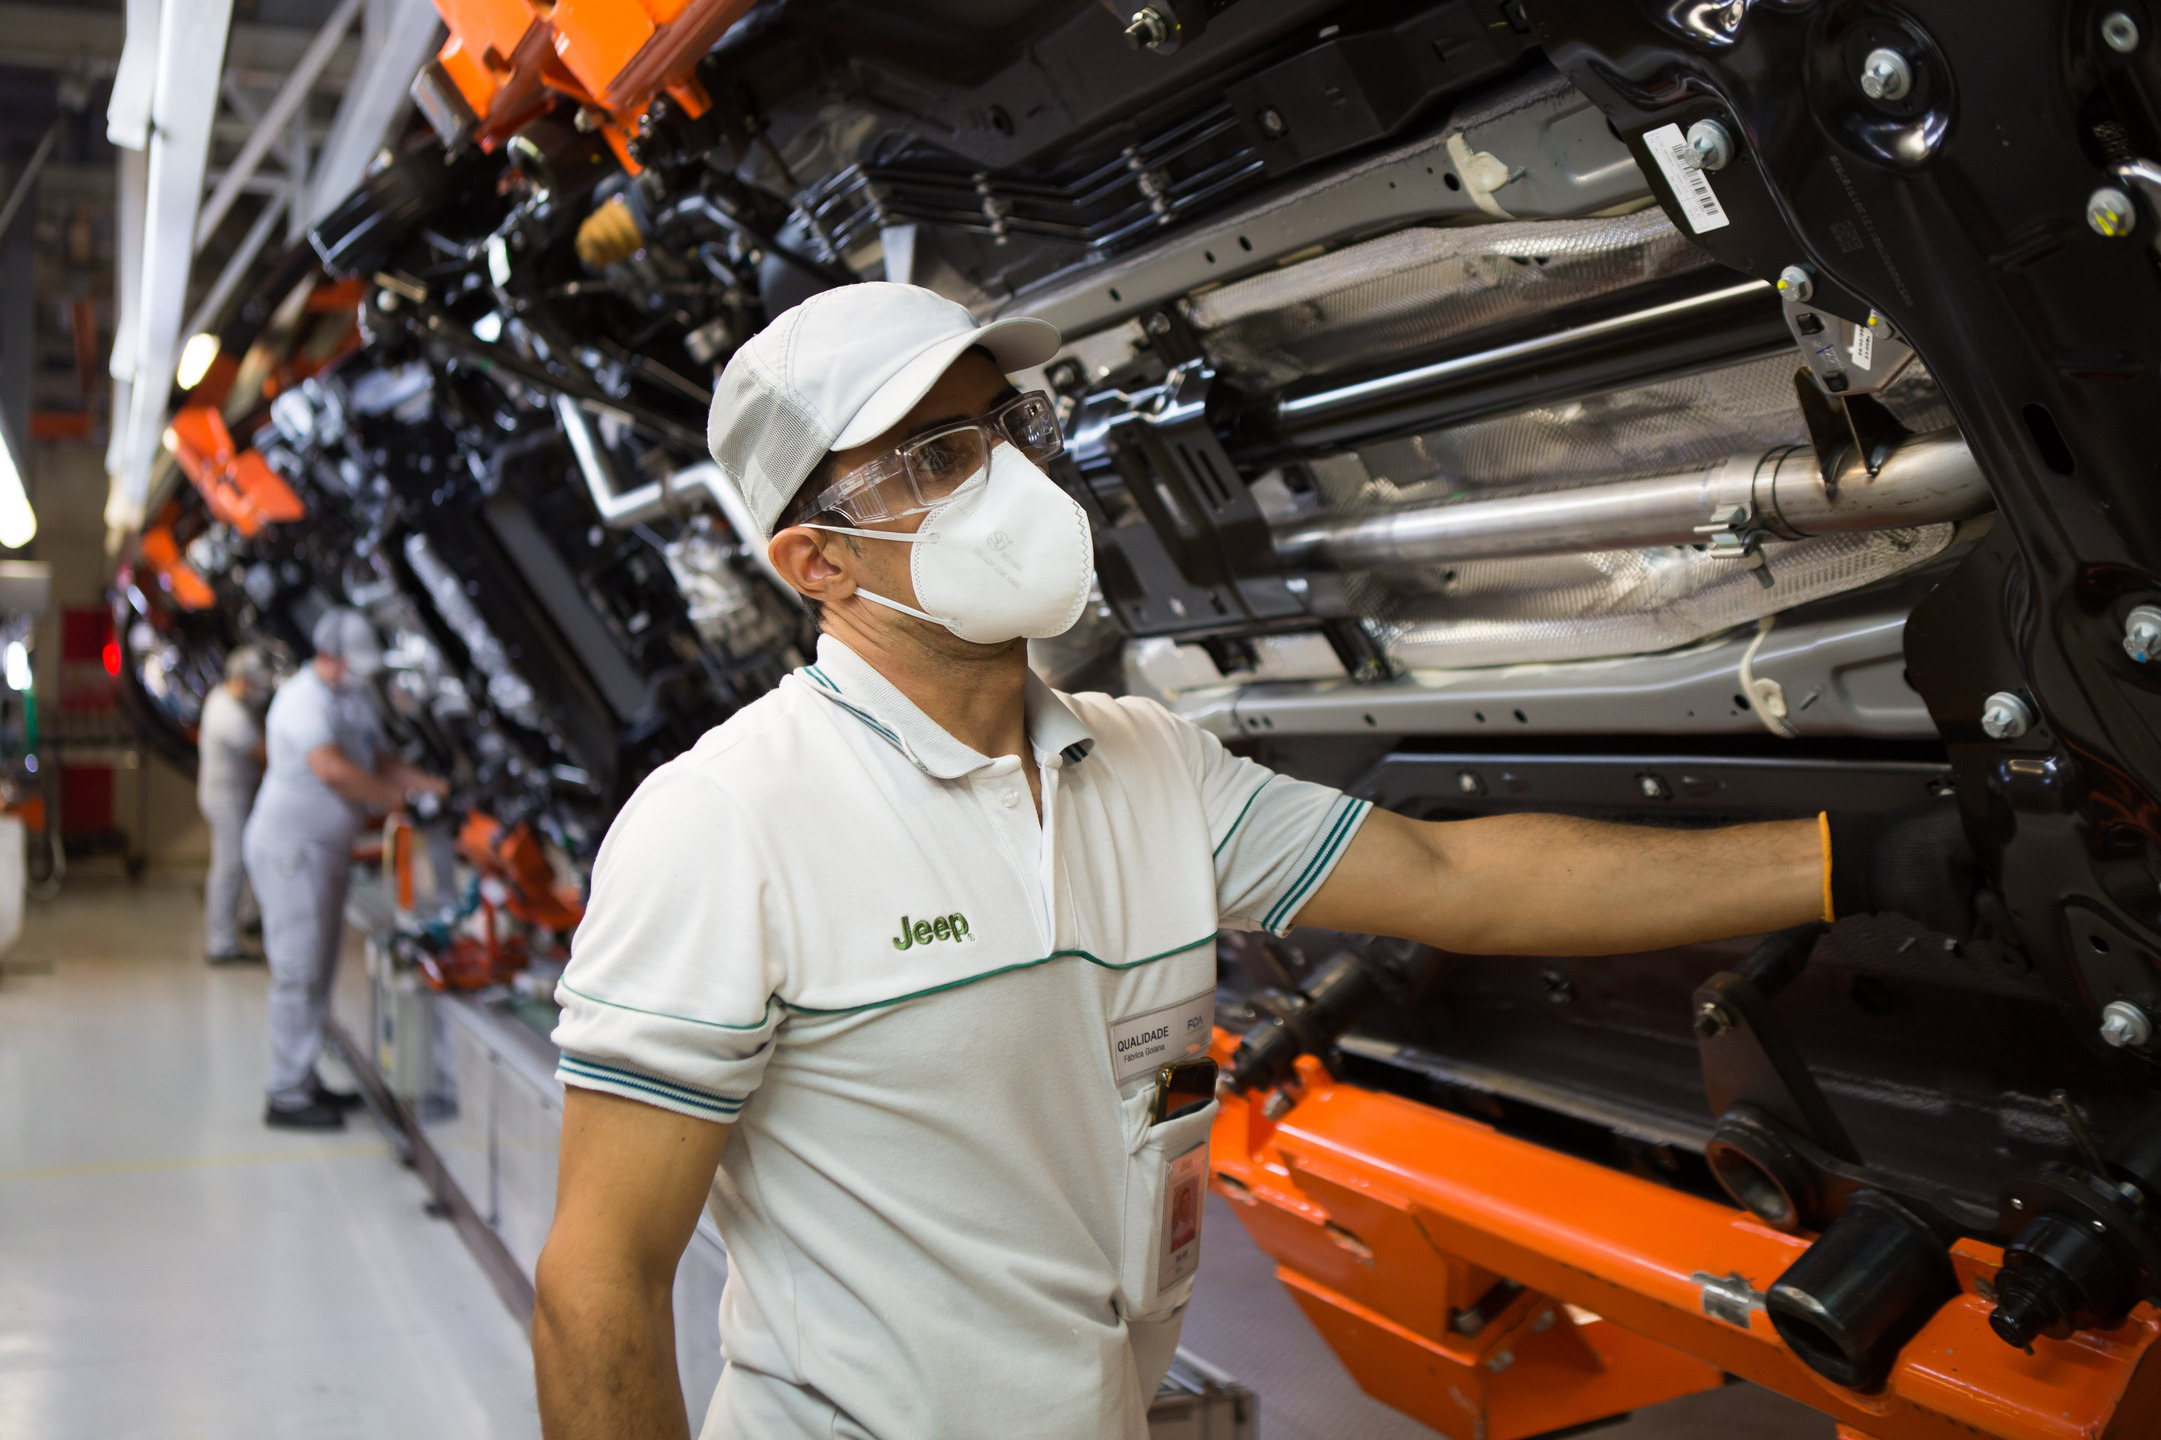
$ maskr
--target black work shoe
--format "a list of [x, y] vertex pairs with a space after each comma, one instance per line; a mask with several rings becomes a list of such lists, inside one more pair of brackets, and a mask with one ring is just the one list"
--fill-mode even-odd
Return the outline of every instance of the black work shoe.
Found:
[[317, 1099], [304, 1106], [291, 1108], [280, 1107], [274, 1104], [266, 1104], [264, 1122], [268, 1127], [318, 1131], [344, 1129], [345, 1121], [343, 1110], [321, 1099]]
[[234, 950], [210, 955], [206, 957], [207, 963], [214, 966], [263, 963], [264, 956], [258, 952], [243, 950]]
[[362, 1095], [353, 1091], [342, 1091], [331, 1088], [318, 1076], [311, 1076], [311, 1093], [315, 1103], [332, 1106], [341, 1111], [358, 1108], [365, 1103]]

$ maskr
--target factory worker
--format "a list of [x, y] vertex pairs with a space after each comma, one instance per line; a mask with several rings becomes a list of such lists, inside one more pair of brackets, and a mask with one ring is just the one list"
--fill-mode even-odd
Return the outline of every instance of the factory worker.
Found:
[[703, 1206], [716, 1218], [730, 1261], [719, 1326], [726, 1364], [702, 1425], [704, 1437], [1143, 1439], [1149, 1403], [1170, 1362], [1202, 1247], [1197, 1203], [1214, 1100], [1165, 1087], [1209, 1041], [1219, 927], [1284, 931], [1296, 923], [1400, 937], [1466, 953], [1626, 953], [1800, 925], [1824, 916], [1828, 880], [1859, 897], [1877, 870], [1867, 829], [1831, 872], [1819, 819], [1700, 831], [1646, 830], [1536, 814], [1423, 824], [1261, 767], [1147, 699], [1055, 693], [1028, 671], [1025, 642], [1070, 628], [1090, 599], [1089, 517], [1045, 471], [1061, 448], [1051, 404], [1007, 378], [1053, 357], [1057, 331], [1033, 318], [978, 325], [965, 308], [918, 287], [870, 282], [824, 292], [783, 315], [734, 354], [717, 386], [708, 442], [778, 569], [819, 615], [818, 657], [641, 784], [606, 834], [558, 1000], [564, 1106], [557, 1211], [538, 1269], [533, 1339], [543, 1425], [554, 1440], [687, 1435], [671, 1309], [671, 1280]]
[[382, 669], [382, 649], [371, 625], [358, 611], [340, 607], [327, 611], [313, 628], [314, 659], [280, 687], [266, 717], [267, 769], [245, 836], [245, 863], [261, 905], [270, 978], [268, 1011], [271, 1058], [265, 1121], [276, 1128], [336, 1129], [357, 1096], [327, 1089], [314, 1069], [339, 950], [353, 839], [374, 812], [397, 810], [418, 794], [444, 795], [447, 785], [391, 756], [377, 719], [367, 680]]
[[210, 829], [211, 855], [205, 890], [205, 954], [212, 965], [261, 958], [242, 948], [239, 935], [243, 906], [253, 911], [242, 860], [242, 836], [264, 768], [264, 743], [260, 716], [270, 693], [272, 674], [259, 649], [242, 645], [228, 655], [224, 680], [205, 697], [198, 733], [198, 807]]

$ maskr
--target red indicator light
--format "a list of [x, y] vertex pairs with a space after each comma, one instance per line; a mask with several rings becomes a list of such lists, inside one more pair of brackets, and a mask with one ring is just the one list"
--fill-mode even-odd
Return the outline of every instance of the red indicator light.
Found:
[[108, 676], [116, 678], [120, 674], [121, 662], [121, 652], [116, 639], [109, 638], [105, 641], [101, 654], [102, 664]]

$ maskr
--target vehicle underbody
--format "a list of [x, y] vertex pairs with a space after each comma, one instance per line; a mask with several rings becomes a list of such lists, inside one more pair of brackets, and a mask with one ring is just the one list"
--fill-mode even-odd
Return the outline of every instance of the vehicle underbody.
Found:
[[[805, 295], [858, 279], [910, 280], [992, 314], [1043, 315], [1066, 346], [1031, 382], [1058, 396], [1068, 444], [1057, 475], [1096, 523], [1100, 603], [1034, 660], [1060, 687], [1148, 693], [1262, 762], [1432, 820], [1536, 810], [1675, 827], [1956, 804], [1986, 873], [1976, 934], [1954, 939], [1891, 915], [1843, 918], [1823, 934], [1600, 958], [1479, 957], [1307, 930], [1223, 939], [1219, 1024], [1278, 1039], [1232, 1118], [1243, 1154], [1216, 1162], [1262, 1237], [1286, 1235], [1300, 1164], [1258, 1160], [1334, 1080], [1755, 1218], [1781, 1235], [1892, 1235], [1832, 1278], [1886, 1266], [1877, 1289], [1746, 1274], [1736, 1323], [1702, 1283], [1701, 1311], [1833, 1381], [1802, 1397], [1883, 1435], [1941, 1433], [1892, 1360], [1948, 1300], [1999, 1320], [1976, 1365], [2005, 1375], [2125, 1326], [2161, 1285], [2161, 1140], [2152, 1121], [2161, 1001], [2161, 614], [2158, 396], [2161, 74], [2149, 13], [2134, 4], [1956, 8], [1942, 3], [1194, 0], [1123, 14], [1081, 0], [891, 6], [765, 0], [626, 107], [592, 104], [512, 54], [488, 109], [439, 65], [415, 89], [430, 121], [225, 326], [225, 353], [247, 355], [217, 418], [257, 459], [195, 445], [114, 599], [130, 704], [144, 733], [185, 764], [201, 697], [231, 646], [251, 641], [296, 664], [324, 606], [358, 604], [393, 643], [381, 699], [399, 740], [473, 808], [538, 840], [570, 890], [639, 779], [803, 661], [813, 633], [740, 522], [703, 439], [712, 377], [741, 340]], [[1627, 1323], [1627, 1314], [1444, 1245], [1445, 1296], [1304, 1186], [1308, 1225], [1369, 1278], [1330, 1280], [1279, 1239], [1302, 1300], [1339, 1349], [1420, 1343], [1500, 1386], [1502, 1340], [1545, 1317], [1517, 1280]], [[1367, 1383], [1444, 1431], [1471, 1433], [1433, 1384], [1395, 1390]], [[1783, 1371], [1666, 1331], [1652, 1337], [1782, 1386]], [[1491, 1434], [1527, 1433], [1494, 1396]]]

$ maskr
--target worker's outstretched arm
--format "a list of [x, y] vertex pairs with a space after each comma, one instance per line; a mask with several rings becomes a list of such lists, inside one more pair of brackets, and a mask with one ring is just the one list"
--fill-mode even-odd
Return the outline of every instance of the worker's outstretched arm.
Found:
[[1410, 939], [1456, 953], [1570, 955], [1629, 953], [1696, 941], [1773, 931], [1824, 917], [1826, 862], [1818, 819], [1752, 824], [1710, 831], [1626, 826], [1559, 816], [1522, 814], [1448, 822], [1419, 822], [1376, 809], [1330, 876], [1295, 918], [1299, 924]]
[[533, 1349], [542, 1428], [547, 1440], [659, 1440], [690, 1435], [676, 1359], [672, 1307], [674, 1275], [713, 1180], [729, 1127], [597, 1092], [568, 1087], [565, 1094], [557, 1199], [552, 1227], [537, 1265]]
[[336, 744], [324, 744], [311, 749], [306, 756], [312, 772], [335, 793], [346, 799], [381, 810], [395, 810], [404, 803], [404, 790], [353, 762]]

